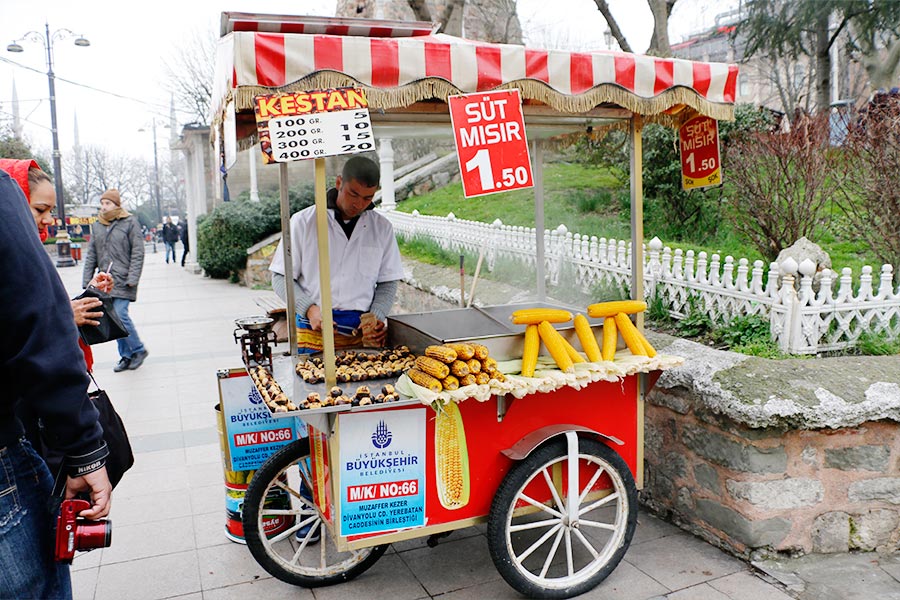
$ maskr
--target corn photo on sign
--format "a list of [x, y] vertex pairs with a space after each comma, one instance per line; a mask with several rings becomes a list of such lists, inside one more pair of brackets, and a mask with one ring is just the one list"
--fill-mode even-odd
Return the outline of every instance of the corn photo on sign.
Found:
[[425, 526], [426, 408], [412, 409], [340, 414], [339, 419], [340, 440], [341, 536], [347, 536], [390, 531]]

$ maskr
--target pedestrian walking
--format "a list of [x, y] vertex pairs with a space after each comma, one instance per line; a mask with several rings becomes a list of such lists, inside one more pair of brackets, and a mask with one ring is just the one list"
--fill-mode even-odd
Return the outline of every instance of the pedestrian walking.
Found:
[[188, 225], [186, 221], [181, 221], [178, 225], [179, 234], [183, 247], [183, 252], [181, 260], [181, 266], [184, 267], [185, 265], [185, 261], [190, 249], [189, 244]]
[[176, 260], [175, 245], [179, 239], [179, 232], [177, 226], [173, 224], [170, 217], [166, 215], [162, 232], [163, 240], [166, 246], [166, 263], [169, 264], [169, 257], [171, 252], [172, 263], [175, 264]]
[[117, 189], [108, 189], [101, 197], [101, 212], [95, 225], [90, 247], [84, 262], [83, 287], [87, 287], [96, 271], [106, 270], [112, 274], [115, 282], [111, 293], [116, 311], [129, 335], [117, 340], [120, 359], [112, 370], [118, 372], [137, 369], [142, 365], [148, 354], [129, 315], [130, 303], [136, 301], [138, 285], [141, 276], [144, 259], [144, 242], [138, 220], [121, 207], [121, 198]]

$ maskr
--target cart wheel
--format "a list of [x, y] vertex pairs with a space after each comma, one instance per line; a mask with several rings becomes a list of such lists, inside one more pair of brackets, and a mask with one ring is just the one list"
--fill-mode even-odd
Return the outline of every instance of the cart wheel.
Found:
[[[558, 438], [539, 448], [511, 469], [501, 484], [492, 504], [487, 534], [490, 553], [496, 567], [508, 584], [529, 598], [567, 598], [581, 594], [595, 587], [612, 572], [624, 555], [633, 537], [637, 519], [637, 492], [632, 475], [622, 458], [609, 447], [593, 439], [579, 439], [574, 432], [568, 432], [565, 438]], [[577, 454], [577, 464], [569, 459], [570, 449], [573, 456]]]
[[[255, 474], [246, 493], [242, 515], [244, 534], [248, 547], [256, 561], [270, 574], [287, 583], [310, 588], [335, 584], [355, 578], [373, 565], [384, 553], [388, 546], [382, 545], [346, 552], [338, 551], [334, 539], [322, 522], [313, 504], [301, 491], [301, 480], [307, 490], [313, 489], [308, 438], [302, 438], [284, 447], [269, 458]], [[293, 522], [291, 526], [270, 537], [265, 534], [264, 525], [265, 520], [280, 517]], [[306, 537], [298, 541], [295, 533], [308, 525], [313, 525]], [[322, 538], [318, 543], [309, 543], [316, 533]], [[272, 502], [272, 496], [281, 496], [282, 502]]]

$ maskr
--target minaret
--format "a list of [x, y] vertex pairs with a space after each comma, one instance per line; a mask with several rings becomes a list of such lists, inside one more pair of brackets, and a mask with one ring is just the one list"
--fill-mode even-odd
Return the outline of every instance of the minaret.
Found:
[[74, 139], [72, 151], [74, 167], [74, 171], [79, 174], [76, 186], [76, 196], [79, 200], [81, 204], [86, 204], [88, 192], [86, 183], [87, 175], [85, 167], [84, 153], [80, 145], [80, 137], [78, 124], [77, 111], [74, 111]]
[[13, 78], [12, 85], [12, 112], [13, 116], [12, 123], [12, 132], [14, 139], [22, 141], [22, 124], [20, 116], [19, 104], [15, 80]]

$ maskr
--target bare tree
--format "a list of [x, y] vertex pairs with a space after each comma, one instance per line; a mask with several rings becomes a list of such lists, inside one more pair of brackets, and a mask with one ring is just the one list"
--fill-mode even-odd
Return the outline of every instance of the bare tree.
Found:
[[471, 1], [466, 4], [467, 35], [472, 36], [472, 30], [476, 23], [480, 30], [473, 36], [478, 39], [493, 43], [501, 43], [520, 44], [522, 40], [522, 29], [516, 10], [516, 0], [481, 0], [479, 1]]
[[[668, 32], [669, 18], [677, 0], [646, 0], [654, 18], [654, 28], [647, 54], [667, 57], [672, 55]], [[610, 9], [606, 0], [594, 0], [594, 1], [605, 20], [613, 37], [624, 52], [634, 52], [626, 39]]]
[[183, 40], [183, 44], [177, 47], [169, 59], [164, 61], [168, 89], [174, 96], [176, 104], [191, 114], [197, 124], [208, 125], [212, 91], [215, 61], [216, 35], [212, 29], [207, 30], [195, 30], [191, 36]]

